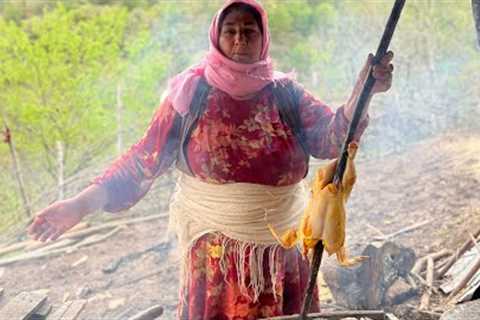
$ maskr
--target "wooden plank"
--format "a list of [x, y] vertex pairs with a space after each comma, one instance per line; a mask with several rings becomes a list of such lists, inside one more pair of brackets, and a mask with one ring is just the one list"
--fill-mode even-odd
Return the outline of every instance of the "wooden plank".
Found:
[[81, 299], [79, 300], [67, 301], [57, 309], [52, 311], [54, 312], [48, 317], [48, 320], [75, 320], [81, 312], [86, 304], [86, 300]]
[[[311, 313], [307, 315], [307, 319], [329, 319], [338, 320], [346, 318], [354, 318], [359, 319], [366, 318], [374, 320], [385, 320], [385, 312], [378, 310], [365, 310], [361, 311], [351, 310], [345, 311], [336, 311], [315, 313]], [[299, 314], [283, 316], [264, 318], [264, 319], [273, 320], [293, 320], [299, 319]]]
[[51, 311], [52, 310], [52, 306], [47, 300], [46, 302], [42, 304], [42, 306], [29, 317], [28, 320], [45, 320], [47, 316]]
[[34, 293], [28, 292], [21, 292], [15, 297], [10, 301], [9, 301], [5, 307], [0, 310], [0, 319], [27, 320], [34, 312], [40, 308], [42, 304], [46, 301], [47, 297], [45, 294]]

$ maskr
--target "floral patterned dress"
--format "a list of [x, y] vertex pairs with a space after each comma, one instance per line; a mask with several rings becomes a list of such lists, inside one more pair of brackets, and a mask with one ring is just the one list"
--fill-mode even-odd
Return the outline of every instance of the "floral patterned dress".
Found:
[[[186, 152], [191, 169], [195, 176], [205, 182], [221, 184], [235, 182], [244, 182], [277, 186], [293, 184], [302, 180], [308, 167], [303, 149], [290, 128], [281, 121], [271, 90], [264, 89], [254, 98], [244, 101], [235, 100], [220, 90], [212, 88], [207, 99], [207, 107], [191, 137]], [[178, 315], [181, 320], [214, 319], [248, 320], [266, 317], [299, 313], [309, 277], [309, 263], [296, 249], [280, 250], [280, 259], [276, 260], [275, 291], [270, 283], [255, 302], [237, 286], [237, 271], [234, 263], [228, 263], [226, 270], [220, 267], [220, 255], [225, 254], [228, 261], [233, 258], [234, 244], [222, 247], [226, 236], [220, 233], [209, 233], [196, 240], [189, 254], [190, 261], [189, 280], [180, 291]], [[110, 166], [103, 175], [93, 180], [107, 189], [109, 202], [103, 209], [110, 212], [122, 211], [132, 206], [144, 196], [157, 176], [161, 175], [177, 160], [181, 117], [168, 102], [162, 102], [143, 138]], [[311, 156], [318, 158], [335, 158], [347, 132], [349, 122], [344, 116], [342, 106], [334, 114], [330, 108], [304, 90], [300, 100], [299, 111]], [[368, 119], [360, 123], [358, 137], [367, 126]], [[268, 259], [264, 259], [264, 273], [269, 273]], [[319, 309], [318, 303], [313, 304], [314, 311]]]

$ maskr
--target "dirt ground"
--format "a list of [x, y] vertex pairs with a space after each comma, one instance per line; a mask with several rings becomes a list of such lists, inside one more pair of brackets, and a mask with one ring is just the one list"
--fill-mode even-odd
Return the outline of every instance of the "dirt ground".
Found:
[[[347, 229], [349, 247], [354, 251], [364, 247], [371, 239], [381, 233], [388, 234], [421, 221], [430, 221], [426, 225], [413, 231], [399, 235], [394, 240], [415, 250], [417, 257], [446, 248], [454, 250], [462, 244], [480, 223], [480, 134], [451, 133], [416, 145], [401, 154], [396, 154], [372, 161], [357, 161], [358, 181], [351, 196], [348, 211], [349, 218]], [[5, 289], [4, 295], [0, 300], [0, 309], [13, 297], [22, 291], [48, 289], [49, 299], [54, 306], [68, 299], [83, 298], [89, 301], [78, 319], [124, 319], [155, 304], [163, 305], [165, 312], [161, 319], [175, 319], [178, 284], [177, 249], [166, 246], [121, 263], [114, 273], [106, 273], [101, 270], [124, 256], [141, 251], [166, 240], [167, 218], [162, 218], [146, 223], [137, 224], [122, 230], [114, 236], [102, 242], [60, 256], [14, 264], [0, 268], [0, 286]], [[408, 310], [418, 305], [418, 299], [414, 298], [394, 310], [403, 319], [413, 319]], [[442, 297], [434, 296], [432, 310], [438, 312], [449, 308]]]

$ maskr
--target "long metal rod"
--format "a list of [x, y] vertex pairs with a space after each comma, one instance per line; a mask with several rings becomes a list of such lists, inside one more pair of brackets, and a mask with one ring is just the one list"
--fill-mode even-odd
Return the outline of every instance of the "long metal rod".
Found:
[[[333, 181], [335, 184], [339, 184], [343, 177], [345, 171], [348, 153], [347, 151], [348, 145], [352, 140], [356, 131], [359, 122], [369, 96], [375, 82], [371, 69], [356, 105], [354, 114], [348, 130], [347, 135], [342, 147], [341, 157], [336, 169]], [[387, 23], [373, 61], [373, 65], [378, 64], [386, 53], [398, 21], [406, 0], [396, 0]], [[307, 315], [310, 308], [317, 276], [320, 265], [324, 247], [321, 240], [315, 247], [313, 256], [310, 276], [301, 314], [299, 318], [303, 320], [307, 319]]]

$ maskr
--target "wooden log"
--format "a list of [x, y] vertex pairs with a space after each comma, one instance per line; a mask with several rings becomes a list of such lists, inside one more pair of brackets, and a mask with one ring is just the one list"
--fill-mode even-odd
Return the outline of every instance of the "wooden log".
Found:
[[0, 319], [27, 320], [34, 312], [40, 308], [42, 304], [47, 300], [47, 296], [43, 294], [28, 292], [21, 292], [11, 300], [7, 304], [7, 305], [0, 310]]
[[54, 309], [52, 314], [48, 317], [48, 320], [75, 320], [81, 312], [85, 306], [86, 302], [86, 300], [81, 299], [79, 300], [67, 301], [62, 305], [58, 308]]
[[[330, 319], [334, 320], [348, 318], [354, 318], [359, 319], [366, 318], [374, 320], [385, 320], [385, 312], [378, 310], [363, 310], [361, 311], [350, 310], [346, 311], [336, 311], [315, 313], [311, 313], [307, 314], [307, 319]], [[268, 319], [269, 320], [289, 320], [298, 319], [300, 315], [296, 314], [294, 315], [282, 316], [263, 318], [264, 320]]]
[[163, 311], [163, 307], [159, 305], [155, 305], [127, 319], [130, 320], [153, 320], [162, 315], [164, 310]]
[[413, 250], [388, 241], [386, 242], [375, 242], [368, 244], [361, 254], [370, 258], [358, 266], [350, 268], [343, 268], [337, 265], [330, 263], [324, 265], [323, 272], [325, 281], [329, 287], [337, 304], [344, 306], [351, 309], [376, 309], [381, 307], [384, 303], [386, 290], [399, 278], [407, 276], [414, 264], [415, 258], [415, 254]]
[[434, 278], [434, 261], [432, 257], [429, 257], [427, 261], [427, 274], [426, 281], [429, 287], [427, 289], [424, 293], [421, 298], [421, 301], [419, 309], [422, 310], [426, 310], [429, 308], [430, 302], [430, 298], [432, 294], [432, 290]]

